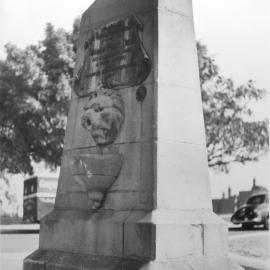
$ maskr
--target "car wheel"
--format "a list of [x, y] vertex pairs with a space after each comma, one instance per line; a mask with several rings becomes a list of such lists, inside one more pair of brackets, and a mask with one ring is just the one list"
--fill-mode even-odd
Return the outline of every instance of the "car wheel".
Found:
[[245, 223], [243, 223], [242, 226], [243, 229], [248, 230], [253, 228], [253, 224]]
[[266, 219], [264, 223], [264, 228], [267, 230], [269, 230], [269, 217], [267, 218]]

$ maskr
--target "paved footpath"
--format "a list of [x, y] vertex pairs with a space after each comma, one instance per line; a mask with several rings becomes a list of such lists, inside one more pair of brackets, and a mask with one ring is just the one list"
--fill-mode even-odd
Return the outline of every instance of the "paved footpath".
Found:
[[229, 237], [230, 249], [235, 252], [229, 254], [231, 258], [236, 261], [240, 264], [247, 270], [270, 270], [269, 251], [269, 231], [264, 230], [260, 228], [253, 230], [243, 231], [245, 230], [235, 228], [229, 231]]

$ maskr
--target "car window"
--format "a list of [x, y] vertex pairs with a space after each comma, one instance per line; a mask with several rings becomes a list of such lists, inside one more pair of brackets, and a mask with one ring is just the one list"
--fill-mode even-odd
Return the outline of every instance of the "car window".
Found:
[[247, 204], [261, 204], [265, 202], [266, 196], [267, 195], [258, 195], [251, 197], [247, 200]]

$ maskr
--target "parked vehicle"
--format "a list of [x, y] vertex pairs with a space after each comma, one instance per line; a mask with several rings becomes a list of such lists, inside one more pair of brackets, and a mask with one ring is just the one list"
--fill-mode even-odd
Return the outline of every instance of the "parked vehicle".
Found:
[[234, 224], [242, 224], [243, 229], [249, 229], [253, 227], [255, 225], [259, 225], [263, 224], [265, 228], [269, 230], [269, 193], [267, 192], [264, 192], [253, 195], [249, 197], [245, 204], [240, 207], [232, 216], [230, 221]]
[[53, 210], [56, 193], [58, 178], [56, 177], [41, 177], [36, 176], [29, 178], [24, 181], [24, 185], [23, 208], [23, 218], [24, 222], [33, 223], [39, 222], [42, 217], [52, 210]]

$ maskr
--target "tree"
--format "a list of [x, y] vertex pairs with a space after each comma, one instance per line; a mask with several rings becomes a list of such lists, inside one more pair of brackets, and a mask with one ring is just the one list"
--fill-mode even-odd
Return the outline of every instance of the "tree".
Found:
[[[17, 200], [16, 195], [10, 184], [10, 182], [8, 178], [6, 178], [5, 174], [2, 172], [0, 172], [0, 197], [1, 215], [12, 214], [14, 214], [15, 211], [14, 206], [17, 206]], [[10, 206], [13, 206], [13, 211], [11, 211], [14, 213], [10, 213], [10, 211], [11, 209], [9, 209], [9, 213], [6, 212], [6, 207], [10, 208]]]
[[246, 83], [236, 88], [232, 80], [219, 75], [218, 68], [213, 59], [207, 53], [207, 48], [203, 45], [197, 42], [201, 86], [206, 135], [206, 141], [208, 153], [208, 161], [209, 167], [227, 171], [229, 163], [236, 162], [244, 163], [247, 161], [252, 161], [257, 160], [260, 155], [268, 151], [269, 144], [268, 125], [268, 120], [254, 120], [254, 114], [249, 104], [253, 101], [258, 101], [264, 98], [265, 94], [265, 90], [256, 88], [254, 83], [251, 79]]
[[[7, 58], [0, 62], [0, 171], [5, 171], [9, 173], [33, 173], [32, 161], [38, 162], [42, 160], [48, 165], [52, 167], [60, 165], [60, 158], [62, 153], [64, 133], [75, 58], [76, 44], [78, 37], [80, 19], [74, 21], [73, 33], [68, 33], [62, 29], [56, 29], [50, 24], [46, 25], [45, 38], [37, 45], [32, 45], [22, 50], [11, 44], [6, 45]], [[208, 56], [206, 47], [198, 43], [198, 50], [202, 96], [206, 130], [209, 167], [227, 169], [229, 163], [235, 161], [243, 162], [257, 159], [260, 154], [268, 149], [267, 121], [252, 121], [252, 112], [247, 106], [248, 101], [261, 99], [264, 95], [264, 91], [256, 88], [252, 80], [240, 87], [235, 87], [232, 81], [219, 75], [217, 66], [212, 58]]]
[[31, 161], [39, 162], [43, 160], [50, 166], [54, 167], [60, 164], [60, 159], [62, 151], [69, 97], [71, 90], [71, 80], [73, 71], [75, 55], [73, 49], [73, 36], [60, 29], [55, 30], [51, 24], [48, 24], [45, 32], [45, 39], [37, 45], [32, 45], [23, 50], [18, 49], [15, 45], [6, 44], [7, 59], [0, 62], [0, 171], [6, 171], [10, 173], [33, 173]]

